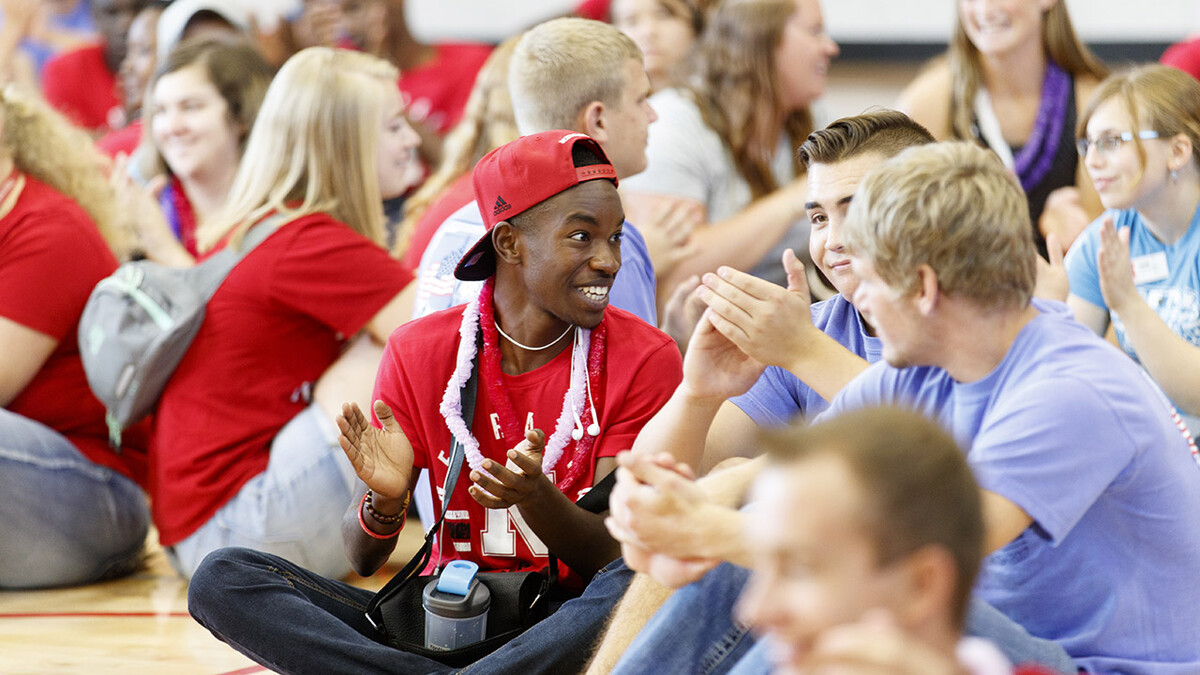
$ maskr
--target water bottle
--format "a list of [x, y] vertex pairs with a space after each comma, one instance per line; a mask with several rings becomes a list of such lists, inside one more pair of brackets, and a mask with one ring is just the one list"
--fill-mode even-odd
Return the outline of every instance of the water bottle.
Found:
[[482, 640], [486, 637], [487, 623], [487, 613], [490, 606], [490, 591], [477, 577], [478, 564], [467, 561], [453, 561], [448, 563], [438, 578], [430, 581], [423, 590], [423, 605], [425, 612], [425, 645], [427, 649], [440, 650], [450, 650], [466, 646]]

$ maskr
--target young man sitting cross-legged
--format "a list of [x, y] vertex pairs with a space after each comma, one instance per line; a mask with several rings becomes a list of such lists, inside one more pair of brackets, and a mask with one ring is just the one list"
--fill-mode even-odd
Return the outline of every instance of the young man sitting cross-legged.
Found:
[[[442, 560], [466, 559], [489, 571], [545, 568], [551, 552], [566, 564], [561, 583], [580, 589], [594, 575], [587, 592], [610, 595], [605, 567], [619, 555], [600, 518], [573, 503], [614, 467], [613, 455], [629, 447], [640, 428], [663, 404], [682, 376], [679, 351], [666, 335], [626, 312], [608, 306], [608, 292], [619, 267], [623, 214], [614, 171], [597, 142], [581, 133], [550, 131], [518, 139], [487, 155], [474, 170], [475, 193], [489, 229], [457, 266], [459, 278], [487, 280], [476, 302], [439, 312], [401, 327], [389, 339], [373, 397], [377, 427], [352, 403], [344, 408], [341, 443], [369, 491], [345, 515], [343, 534], [350, 559], [362, 575], [377, 571], [393, 551], [416, 467], [430, 468], [436, 485], [445, 483], [452, 432], [465, 448], [468, 465], [449, 500]], [[242, 549], [226, 549], [210, 555], [195, 574], [189, 592], [189, 611], [218, 637], [267, 667], [284, 672], [442, 672], [443, 664], [386, 646], [363, 612], [370, 592], [316, 576], [285, 560]], [[492, 670], [524, 670], [523, 663], [577, 670], [612, 603], [589, 603], [586, 594], [487, 659]], [[451, 404], [474, 367], [480, 368], [473, 425], [462, 419], [461, 401]], [[482, 349], [475, 366], [472, 359], [480, 332]]]

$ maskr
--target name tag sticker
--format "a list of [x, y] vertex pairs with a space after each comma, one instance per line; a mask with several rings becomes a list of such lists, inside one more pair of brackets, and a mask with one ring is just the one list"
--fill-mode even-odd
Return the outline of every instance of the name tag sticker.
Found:
[[1167, 278], [1169, 274], [1167, 258], [1164, 251], [1132, 258], [1133, 276], [1135, 284], [1145, 284], [1163, 280]]

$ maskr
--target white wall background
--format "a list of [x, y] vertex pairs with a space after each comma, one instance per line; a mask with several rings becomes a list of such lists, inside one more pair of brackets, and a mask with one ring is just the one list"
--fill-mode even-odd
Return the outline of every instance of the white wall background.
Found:
[[[945, 42], [952, 29], [956, 0], [823, 0], [823, 8], [828, 31], [835, 40], [851, 42]], [[1084, 41], [1091, 42], [1174, 42], [1193, 32], [1200, 32], [1200, 0], [1067, 0], [1073, 23]]]
[[[408, 0], [406, 7], [410, 27], [421, 40], [479, 40], [496, 42], [542, 20], [569, 11], [580, 0]], [[952, 29], [956, 0], [821, 0], [828, 30], [836, 40], [850, 42], [945, 42]], [[1074, 24], [1084, 40], [1090, 42], [1174, 42], [1193, 32], [1200, 32], [1200, 0], [1067, 0]], [[293, 2], [297, 0], [271, 0], [275, 2]]]

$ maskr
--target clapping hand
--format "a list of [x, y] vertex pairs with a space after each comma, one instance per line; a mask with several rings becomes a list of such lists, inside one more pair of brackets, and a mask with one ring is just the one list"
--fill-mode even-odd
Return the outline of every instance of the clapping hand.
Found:
[[338, 441], [361, 480], [376, 494], [389, 499], [403, 499], [408, 490], [413, 469], [413, 449], [393, 415], [392, 410], [380, 399], [374, 403], [374, 412], [383, 427], [379, 429], [371, 425], [357, 404], [353, 402], [343, 404], [341, 413], [336, 420], [340, 433]]
[[470, 478], [474, 484], [469, 488], [470, 495], [480, 504], [489, 509], [506, 509], [512, 506], [522, 504], [550, 483], [541, 470], [546, 436], [541, 430], [534, 429], [526, 432], [526, 438], [507, 453], [510, 466], [503, 466], [490, 459], [485, 459], [482, 465], [483, 471], [471, 471]]

